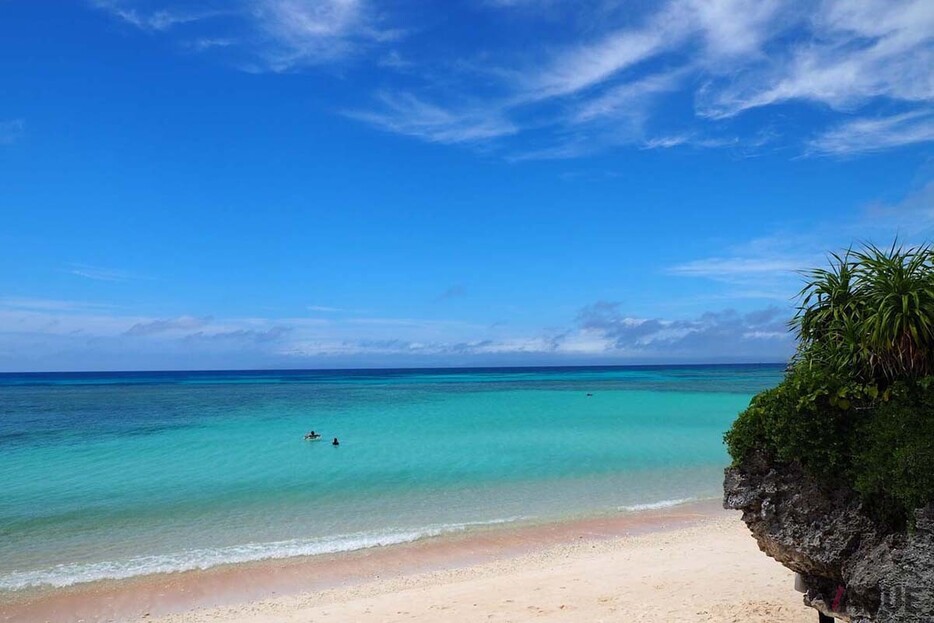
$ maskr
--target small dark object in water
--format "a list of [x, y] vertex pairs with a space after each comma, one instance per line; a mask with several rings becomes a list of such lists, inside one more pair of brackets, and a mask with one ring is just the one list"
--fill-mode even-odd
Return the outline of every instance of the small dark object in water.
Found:
[[591, 393], [587, 393], [586, 395], [587, 397], [591, 397], [594, 395]]
[[338, 440], [339, 439], [335, 437], [332, 442], [332, 446], [339, 446], [340, 444]]

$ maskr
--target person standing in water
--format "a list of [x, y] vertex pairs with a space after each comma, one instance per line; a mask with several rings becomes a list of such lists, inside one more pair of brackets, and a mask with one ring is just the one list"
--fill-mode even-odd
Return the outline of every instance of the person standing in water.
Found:
[[338, 440], [339, 439], [335, 437], [332, 442], [332, 446], [339, 446], [340, 444]]

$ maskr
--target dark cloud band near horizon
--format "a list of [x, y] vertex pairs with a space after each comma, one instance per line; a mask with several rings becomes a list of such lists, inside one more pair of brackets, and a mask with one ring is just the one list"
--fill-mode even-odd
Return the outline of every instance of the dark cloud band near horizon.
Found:
[[[774, 306], [744, 313], [732, 309], [703, 313], [693, 318], [674, 320], [626, 316], [618, 303], [600, 301], [582, 308], [566, 329], [529, 335], [508, 334], [508, 324], [496, 327], [457, 326], [458, 340], [440, 340], [429, 337], [439, 327], [436, 321], [381, 319], [310, 322], [305, 319], [220, 319], [190, 316], [144, 320], [77, 313], [59, 314], [58, 321], [51, 321], [48, 312], [0, 310], [0, 315], [21, 325], [34, 325], [35, 329], [1, 334], [0, 370], [10, 372], [60, 370], [159, 369], [195, 369], [288, 367], [412, 367], [442, 365], [576, 365], [599, 364], [774, 362], [787, 360], [793, 352], [793, 339], [787, 328], [788, 313]], [[361, 326], [368, 326], [369, 336], [358, 336]]]

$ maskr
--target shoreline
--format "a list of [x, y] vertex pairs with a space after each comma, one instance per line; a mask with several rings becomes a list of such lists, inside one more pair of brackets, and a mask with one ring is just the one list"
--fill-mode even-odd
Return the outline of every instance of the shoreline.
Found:
[[468, 568], [500, 561], [506, 561], [574, 543], [619, 540], [647, 534], [671, 532], [732, 517], [731, 513], [720, 508], [719, 500], [700, 500], [672, 506], [543, 523], [519, 522], [486, 526], [420, 539], [412, 542], [374, 547], [346, 552], [219, 565], [208, 569], [146, 575], [116, 580], [102, 580], [57, 588], [35, 588], [12, 592], [0, 597], [0, 621], [87, 621], [137, 620], [145, 615], [156, 617], [288, 596], [328, 591], [415, 575]]

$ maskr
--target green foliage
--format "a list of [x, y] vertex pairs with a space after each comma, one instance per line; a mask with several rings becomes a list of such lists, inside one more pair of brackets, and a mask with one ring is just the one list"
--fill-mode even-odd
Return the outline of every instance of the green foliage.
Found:
[[934, 378], [927, 377], [917, 384], [897, 386], [896, 393], [890, 401], [881, 404], [861, 421], [854, 437], [853, 460], [853, 476], [854, 488], [888, 516], [903, 517], [910, 510], [921, 507], [934, 499], [934, 391]]
[[851, 384], [836, 376], [822, 374], [810, 368], [799, 366], [791, 371], [780, 385], [754, 397], [750, 405], [739, 417], [725, 437], [730, 454], [738, 461], [757, 450], [778, 461], [787, 462], [797, 461], [810, 472], [829, 481], [846, 477], [851, 467], [850, 441], [873, 396], [878, 396], [877, 387]]
[[800, 294], [801, 302], [794, 321], [799, 340], [798, 360], [809, 366], [826, 369], [868, 382], [893, 382], [900, 379], [920, 378], [934, 373], [934, 251], [928, 246], [908, 248], [893, 246], [887, 251], [868, 244], [862, 250], [830, 255], [830, 268], [808, 271], [806, 284]]
[[799, 337], [798, 352], [782, 384], [757, 395], [724, 437], [736, 465], [755, 452], [777, 462], [795, 462], [830, 486], [845, 486], [860, 494], [870, 510], [896, 525], [905, 525], [914, 509], [934, 501], [934, 252], [927, 246], [904, 249], [894, 246], [887, 251], [868, 245], [861, 250], [832, 255], [829, 268], [810, 271], [793, 324]]
[[724, 436], [735, 465], [756, 452], [780, 463], [797, 462], [808, 472], [830, 486], [845, 486], [858, 492], [873, 514], [895, 526], [904, 526], [910, 519], [912, 511], [934, 500], [934, 377], [896, 382], [881, 392], [877, 386], [857, 383], [833, 374], [800, 365], [793, 368], [780, 385], [757, 395]]

